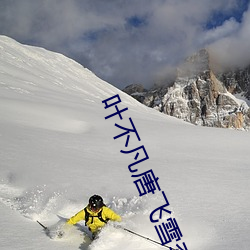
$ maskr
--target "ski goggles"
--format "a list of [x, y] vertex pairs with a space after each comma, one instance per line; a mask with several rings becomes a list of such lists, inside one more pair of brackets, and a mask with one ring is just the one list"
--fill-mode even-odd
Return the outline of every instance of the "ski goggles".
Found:
[[89, 207], [91, 211], [96, 212], [97, 212], [102, 208], [100, 208], [96, 206], [95, 206], [91, 205], [93, 206], [90, 205]]

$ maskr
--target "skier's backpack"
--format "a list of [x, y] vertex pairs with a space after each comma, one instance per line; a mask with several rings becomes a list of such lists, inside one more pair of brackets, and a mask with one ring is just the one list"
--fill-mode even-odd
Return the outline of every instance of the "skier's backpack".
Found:
[[102, 210], [96, 215], [98, 216], [94, 216], [90, 215], [91, 214], [87, 211], [87, 207], [84, 208], [85, 214], [85, 226], [87, 226], [87, 222], [88, 222], [91, 216], [92, 220], [90, 224], [94, 223], [93, 222], [94, 217], [98, 217], [99, 220], [105, 223], [106, 223], [110, 220], [109, 219], [105, 220], [102, 218]]

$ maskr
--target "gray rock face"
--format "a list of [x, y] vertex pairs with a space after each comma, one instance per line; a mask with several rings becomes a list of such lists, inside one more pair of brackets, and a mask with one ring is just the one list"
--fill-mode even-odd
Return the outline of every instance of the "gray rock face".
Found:
[[[234, 96], [233, 94], [242, 94], [245, 98], [250, 97], [250, 92], [249, 88], [250, 82], [250, 67], [246, 69], [215, 74], [211, 69], [210, 65], [209, 54], [207, 50], [201, 50], [196, 54], [188, 58], [177, 70], [177, 76], [174, 82], [170, 87], [168, 86], [155, 87], [148, 91], [141, 87], [129, 93], [139, 101], [148, 106], [156, 109], [164, 113], [197, 125], [228, 128], [243, 129], [249, 129], [250, 125], [250, 111], [249, 107], [245, 101]], [[132, 84], [129, 89], [134, 89]]]
[[229, 92], [235, 94], [240, 93], [249, 100], [250, 100], [250, 66], [249, 66], [244, 69], [228, 70], [228, 71], [217, 75], [218, 79], [224, 83]]

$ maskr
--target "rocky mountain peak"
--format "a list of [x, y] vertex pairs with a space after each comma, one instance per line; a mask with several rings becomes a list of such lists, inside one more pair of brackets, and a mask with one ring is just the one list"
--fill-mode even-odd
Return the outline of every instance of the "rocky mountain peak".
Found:
[[189, 57], [178, 67], [177, 72], [177, 77], [193, 77], [197, 75], [207, 74], [205, 73], [210, 70], [210, 65], [209, 54], [207, 50], [206, 49], [202, 49], [193, 55]]
[[[249, 92], [250, 78], [249, 71], [245, 69], [237, 72], [233, 71], [219, 74], [213, 72], [208, 50], [203, 49], [189, 57], [178, 67], [175, 81], [169, 86], [154, 87], [147, 91], [141, 87], [129, 93], [139, 101], [148, 106], [156, 109], [168, 115], [171, 115], [197, 125], [216, 127], [243, 129], [248, 129], [250, 126], [250, 111], [249, 107], [245, 101], [237, 98], [232, 94], [239, 93], [243, 93], [246, 97]], [[130, 85], [130, 90], [133, 88]]]

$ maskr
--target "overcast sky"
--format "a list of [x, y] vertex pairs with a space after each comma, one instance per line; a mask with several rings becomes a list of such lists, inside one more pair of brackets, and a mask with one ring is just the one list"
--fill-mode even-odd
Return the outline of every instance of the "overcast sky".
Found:
[[167, 72], [185, 58], [201, 48], [210, 46], [217, 55], [224, 63], [250, 63], [250, 15], [249, 0], [0, 0], [0, 34], [9, 36], [22, 43], [44, 47], [50, 50], [60, 52], [74, 59], [103, 79], [120, 88], [132, 83], [141, 83], [147, 86], [166, 77]]

